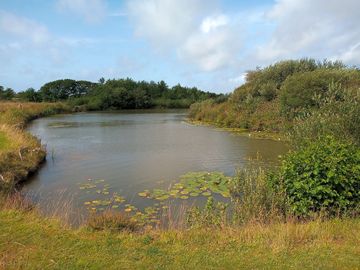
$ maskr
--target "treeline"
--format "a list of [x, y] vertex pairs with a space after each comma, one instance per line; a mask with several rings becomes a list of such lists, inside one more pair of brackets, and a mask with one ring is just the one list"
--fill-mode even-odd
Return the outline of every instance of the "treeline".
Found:
[[67, 79], [53, 81], [45, 84], [37, 91], [31, 87], [25, 91], [17, 93], [10, 89], [5, 90], [1, 88], [0, 95], [0, 99], [19, 99], [24, 101], [39, 102], [59, 102], [57, 101], [67, 102], [78, 110], [96, 110], [119, 109], [137, 109], [157, 107], [172, 108], [188, 108], [192, 103], [210, 99], [216, 99], [221, 100], [226, 96], [202, 91], [195, 87], [190, 88], [179, 85], [170, 87], [163, 81], [157, 82], [135, 81], [129, 78], [125, 79], [114, 79], [105, 81], [102, 77], [98, 83], [86, 81], [79, 81]]
[[243, 128], [255, 131], [280, 131], [291, 125], [292, 120], [308, 111], [319, 107], [319, 98], [326, 96], [332, 84], [340, 85], [342, 88], [354, 93], [359, 90], [360, 82], [360, 71], [355, 68], [345, 66], [342, 62], [336, 61], [317, 61], [313, 59], [302, 59], [300, 60], [290, 60], [282, 61], [264, 68], [259, 68], [247, 72], [245, 84], [235, 89], [226, 102], [216, 104], [211, 100], [206, 101], [192, 105], [190, 116], [195, 120], [209, 122], [221, 126]]

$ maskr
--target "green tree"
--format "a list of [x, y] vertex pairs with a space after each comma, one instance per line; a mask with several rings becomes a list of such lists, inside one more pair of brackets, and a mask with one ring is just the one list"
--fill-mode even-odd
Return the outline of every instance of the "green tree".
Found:
[[21, 99], [26, 101], [35, 102], [40, 102], [42, 101], [41, 94], [38, 92], [33, 88], [28, 88], [28, 89], [22, 92], [19, 92], [17, 96]]
[[14, 90], [10, 88], [6, 88], [6, 89], [2, 86], [0, 86], [0, 100], [10, 100], [14, 98], [15, 96], [15, 92]]

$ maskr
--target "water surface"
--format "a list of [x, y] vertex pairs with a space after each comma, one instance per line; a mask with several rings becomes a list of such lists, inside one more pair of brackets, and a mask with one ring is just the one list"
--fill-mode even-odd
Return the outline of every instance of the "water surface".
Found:
[[186, 117], [186, 111], [147, 112], [141, 111], [126, 112], [80, 113], [54, 116], [35, 120], [29, 127], [30, 132], [39, 137], [47, 147], [47, 161], [36, 175], [25, 185], [24, 190], [32, 195], [35, 200], [40, 200], [40, 205], [46, 206], [62, 198], [72, 197], [72, 204], [81, 208], [84, 202], [94, 196], [90, 191], [79, 190], [79, 185], [91, 179], [103, 179], [109, 186], [110, 192], [116, 192], [122, 196], [129, 202], [140, 208], [152, 203], [136, 194], [146, 189], [159, 188], [165, 188], [175, 181], [182, 175], [191, 171], [221, 171], [230, 176], [235, 174], [236, 169], [245, 165], [250, 157], [254, 158], [259, 153], [262, 157], [264, 165], [274, 164], [277, 160], [279, 155], [285, 152], [286, 148], [282, 142], [260, 139], [253, 139], [208, 127], [190, 125], [184, 121]]

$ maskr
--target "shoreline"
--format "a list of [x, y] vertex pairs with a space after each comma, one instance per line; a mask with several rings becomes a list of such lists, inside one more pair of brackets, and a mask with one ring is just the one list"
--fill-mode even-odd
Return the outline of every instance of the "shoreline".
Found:
[[32, 121], [39, 118], [61, 113], [70, 111], [68, 107], [61, 103], [23, 103], [3, 102], [0, 114], [0, 130], [4, 137], [7, 147], [0, 149], [0, 191], [10, 192], [16, 189], [19, 184], [26, 182], [29, 176], [37, 172], [46, 159], [46, 151], [45, 146], [41, 144], [41, 140], [26, 130], [27, 125]]
[[255, 139], [262, 139], [278, 141], [287, 142], [288, 140], [284, 134], [266, 131], [250, 131], [249, 129], [224, 127], [216, 124], [212, 122], [193, 120], [191, 118], [187, 118], [185, 122], [191, 125], [198, 126], [204, 126], [213, 128], [217, 130], [226, 131], [240, 136], [244, 136]]

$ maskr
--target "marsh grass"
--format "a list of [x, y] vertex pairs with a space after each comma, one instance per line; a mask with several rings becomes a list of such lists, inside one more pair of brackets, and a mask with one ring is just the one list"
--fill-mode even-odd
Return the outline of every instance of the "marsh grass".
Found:
[[41, 162], [45, 159], [46, 153], [44, 148], [39, 140], [24, 130], [27, 123], [33, 119], [44, 116], [65, 111], [69, 109], [64, 105], [59, 103], [52, 104], [48, 103], [27, 103], [5, 102], [0, 102], [0, 190], [11, 190], [20, 182], [25, 179], [28, 175], [36, 170]]
[[230, 187], [233, 207], [233, 216], [232, 214], [233, 223], [239, 225], [250, 223], [257, 223], [262, 224], [275, 223], [285, 221], [287, 212], [287, 207], [284, 193], [280, 186], [276, 189], [272, 186], [269, 178], [269, 174], [261, 168], [254, 165], [251, 165], [238, 171], [232, 182]]

